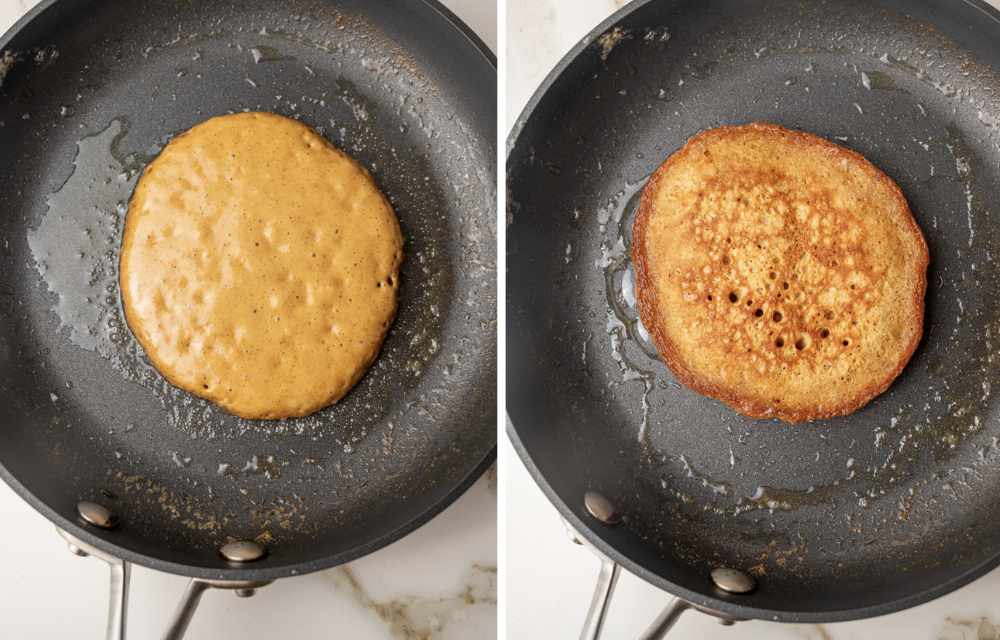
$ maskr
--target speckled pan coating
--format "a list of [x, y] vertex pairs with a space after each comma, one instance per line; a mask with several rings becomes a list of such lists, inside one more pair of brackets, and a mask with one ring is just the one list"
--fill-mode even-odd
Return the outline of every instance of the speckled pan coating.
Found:
[[[44, 0], [0, 40], [16, 59], [0, 85], [0, 212], [0, 424], [0, 475], [56, 525], [111, 554], [166, 572], [206, 578], [261, 580], [301, 574], [352, 560], [400, 538], [446, 507], [489, 466], [494, 456], [496, 403], [496, 79], [494, 58], [478, 39], [437, 2], [417, 0], [387, 3], [350, 0], [143, 2]], [[308, 417], [281, 421], [245, 421], [171, 386], [153, 369], [123, 323], [117, 287], [117, 251], [124, 211], [137, 174], [171, 138], [213, 115], [244, 111], [271, 111], [301, 121], [356, 159], [373, 177], [397, 214], [405, 240], [398, 313], [372, 369], [339, 403]], [[93, 296], [79, 316], [63, 326], [60, 294], [49, 290], [56, 270]], [[224, 561], [217, 549], [230, 539], [258, 539], [268, 547], [264, 559], [238, 567]], [[119, 515], [120, 525], [112, 532], [81, 526], [75, 516], [80, 499], [104, 503]]]
[[[514, 124], [507, 163], [507, 400], [512, 440], [535, 479], [571, 525], [606, 555], [653, 585], [731, 617], [818, 623], [882, 615], [941, 596], [1000, 563], [1000, 449], [993, 444], [1000, 435], [1000, 296], [1000, 237], [996, 194], [1000, 188], [1000, 14], [981, 2], [864, 0], [786, 2], [776, 0], [636, 0], [588, 34], [553, 71]], [[638, 321], [633, 294], [632, 225], [643, 187], [660, 163], [701, 130], [757, 121], [810, 132], [863, 155], [901, 187], [930, 249], [922, 340], [891, 388], [852, 414], [795, 426], [743, 416], [683, 385], [662, 360]], [[713, 589], [709, 573], [720, 565], [749, 571], [758, 578], [755, 592], [734, 597]], [[615, 502], [624, 522], [613, 529], [596, 522], [584, 511], [582, 496], [596, 490]]]

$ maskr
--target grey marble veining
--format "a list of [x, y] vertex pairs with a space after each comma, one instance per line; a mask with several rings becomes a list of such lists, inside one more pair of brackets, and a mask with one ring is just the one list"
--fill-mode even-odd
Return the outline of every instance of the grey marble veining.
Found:
[[497, 603], [496, 593], [497, 571], [496, 566], [485, 566], [473, 563], [462, 581], [460, 590], [451, 595], [434, 597], [409, 595], [387, 600], [376, 600], [359, 581], [350, 567], [338, 568], [323, 574], [331, 579], [338, 590], [349, 595], [357, 605], [372, 613], [387, 626], [392, 638], [400, 640], [421, 640], [444, 637], [448, 634], [459, 633], [453, 628], [472, 607], [486, 608], [488, 614], [493, 612]]

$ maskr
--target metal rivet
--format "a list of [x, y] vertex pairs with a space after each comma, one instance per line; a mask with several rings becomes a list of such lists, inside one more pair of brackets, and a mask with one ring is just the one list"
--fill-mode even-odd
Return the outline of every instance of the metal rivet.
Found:
[[591, 491], [587, 491], [584, 496], [584, 504], [587, 511], [592, 517], [605, 524], [610, 525], [617, 525], [621, 520], [621, 515], [613, 503], [601, 494]]
[[221, 555], [231, 562], [242, 563], [255, 561], [263, 557], [266, 553], [266, 549], [261, 545], [253, 541], [236, 541], [224, 545], [220, 550]]
[[756, 586], [755, 580], [749, 575], [741, 571], [725, 567], [720, 567], [715, 569], [711, 573], [711, 577], [716, 587], [729, 593], [738, 594], [745, 594], [754, 590]]
[[727, 618], [716, 618], [717, 623], [723, 626], [732, 626], [736, 623], [734, 620]]
[[105, 529], [110, 529], [115, 527], [117, 523], [117, 517], [107, 508], [99, 504], [87, 501], [83, 501], [77, 504], [78, 514], [83, 521], [94, 526]]
[[241, 598], [246, 598], [254, 596], [257, 590], [250, 588], [245, 588], [243, 589], [235, 589], [235, 595]]
[[76, 545], [72, 543], [68, 543], [69, 551], [75, 555], [82, 557], [86, 557], [88, 553]]

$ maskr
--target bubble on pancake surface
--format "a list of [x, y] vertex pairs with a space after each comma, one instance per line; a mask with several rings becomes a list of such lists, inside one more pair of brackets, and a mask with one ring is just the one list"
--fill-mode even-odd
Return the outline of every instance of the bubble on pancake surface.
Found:
[[686, 297], [704, 299], [710, 320], [723, 319], [734, 330], [729, 334], [716, 337], [734, 353], [746, 353], [761, 376], [777, 369], [791, 376], [808, 376], [816, 368], [838, 371], [844, 380], [851, 376], [852, 362], [838, 353], [835, 341], [820, 342], [833, 335], [841, 341], [841, 348], [858, 337], [864, 328], [855, 321], [855, 307], [877, 304], [883, 292], [876, 286], [882, 273], [856, 255], [860, 242], [859, 223], [851, 212], [838, 211], [838, 217], [829, 216], [831, 203], [814, 194], [796, 197], [792, 184], [762, 185], [753, 175], [741, 184], [739, 177], [728, 183], [728, 189], [716, 191], [709, 187], [694, 213], [695, 238], [710, 259], [685, 273], [681, 286], [688, 291], [708, 291], [708, 295]]

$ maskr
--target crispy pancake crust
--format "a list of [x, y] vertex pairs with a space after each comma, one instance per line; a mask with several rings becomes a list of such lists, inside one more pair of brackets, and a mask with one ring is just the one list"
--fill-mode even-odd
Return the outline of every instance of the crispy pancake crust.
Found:
[[271, 113], [241, 113], [211, 118], [172, 140], [146, 169], [133, 194], [126, 217], [120, 261], [120, 284], [127, 323], [160, 373], [174, 385], [213, 402], [241, 418], [268, 419], [304, 416], [340, 399], [356, 384], [377, 356], [396, 309], [403, 240], [395, 213], [367, 171], [306, 125]]
[[633, 229], [632, 251], [639, 313], [662, 358], [680, 381], [698, 392], [725, 402], [741, 414], [757, 418], [777, 418], [793, 423], [850, 414], [887, 389], [911, 357], [922, 335], [928, 248], [898, 185], [861, 155], [813, 135], [770, 124], [756, 123], [742, 126], [726, 126], [698, 133], [659, 167], [645, 187]]

